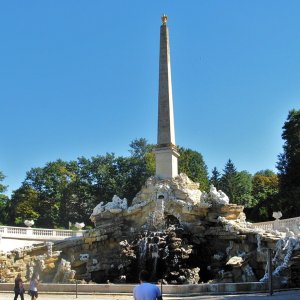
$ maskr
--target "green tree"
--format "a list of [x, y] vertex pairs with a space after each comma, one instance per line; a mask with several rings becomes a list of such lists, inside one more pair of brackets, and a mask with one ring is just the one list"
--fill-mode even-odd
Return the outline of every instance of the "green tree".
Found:
[[83, 222], [87, 225], [91, 224], [89, 217], [93, 209], [97, 204], [94, 193], [93, 186], [88, 182], [89, 174], [85, 167], [88, 160], [84, 158], [78, 158], [78, 160], [69, 162], [67, 165], [68, 170], [73, 174], [67, 185], [64, 187], [60, 205], [59, 214], [60, 226], [67, 228], [70, 222], [74, 224], [76, 222]]
[[221, 175], [219, 171], [218, 171], [216, 167], [215, 166], [212, 170], [212, 174], [209, 180], [209, 183], [215, 186], [218, 191], [220, 189], [220, 185]]
[[273, 171], [269, 169], [264, 169], [266, 170], [261, 170], [255, 173], [254, 176], [256, 175], [260, 175], [268, 177], [271, 177], [276, 176], [277, 178], [277, 174]]
[[9, 200], [8, 196], [4, 194], [6, 192], [7, 188], [7, 186], [3, 185], [1, 182], [3, 182], [5, 178], [4, 174], [0, 171], [0, 220], [0, 224], [4, 224], [6, 223], [7, 215], [6, 208], [8, 204], [8, 200]]
[[289, 112], [287, 120], [284, 124], [283, 128], [282, 139], [284, 140], [283, 153], [279, 156], [279, 160], [277, 166], [279, 173], [280, 185], [281, 189], [291, 188], [296, 187], [300, 187], [300, 110], [294, 110], [294, 109]]
[[154, 148], [154, 146], [153, 144], [149, 144], [145, 138], [140, 138], [132, 141], [129, 146], [130, 146], [129, 153], [130, 151], [131, 157], [134, 157], [142, 159], [143, 159], [147, 153], [151, 152]]
[[265, 200], [269, 198], [271, 198], [278, 194], [279, 190], [279, 184], [278, 177], [273, 171], [269, 170], [263, 170], [265, 171], [260, 171], [256, 173], [253, 177], [252, 184], [253, 184], [252, 195], [255, 200], [256, 204]]
[[221, 179], [220, 184], [221, 190], [226, 193], [232, 203], [237, 203], [237, 199], [238, 195], [237, 196], [238, 177], [238, 173], [235, 166], [231, 160], [229, 159], [225, 165]]
[[300, 196], [300, 110], [293, 109], [289, 112], [286, 123], [284, 123], [282, 137], [284, 141], [283, 149], [283, 153], [279, 155], [278, 160], [277, 166], [279, 179], [281, 206], [284, 216], [287, 217], [299, 216], [300, 212], [299, 200]]
[[[153, 152], [154, 145], [148, 144], [145, 139], [136, 139], [130, 143], [130, 157], [118, 157], [113, 153], [87, 158], [81, 157], [74, 161], [67, 162], [60, 160], [48, 163], [43, 167], [33, 168], [26, 173], [26, 177], [20, 188], [13, 193], [12, 199], [9, 203], [9, 222], [13, 225], [23, 224], [24, 219], [34, 219], [37, 227], [68, 227], [69, 222], [84, 222], [86, 226], [90, 224], [90, 216], [94, 207], [101, 202], [109, 202], [115, 194], [122, 198], [127, 198], [129, 203], [140, 190], [146, 179], [155, 174], [155, 156]], [[186, 173], [193, 180], [200, 183], [201, 189], [208, 189], [208, 183], [207, 168], [200, 153], [188, 149], [180, 148], [181, 157], [179, 164], [180, 171]]]
[[189, 178], [195, 182], [201, 183], [200, 184], [200, 189], [203, 190], [208, 190], [209, 186], [209, 183], [207, 167], [204, 161], [203, 157], [199, 152], [181, 147], [178, 147], [179, 153], [180, 154], [179, 161], [179, 173], [185, 173]]
[[225, 166], [224, 171], [223, 169], [223, 174], [220, 180], [220, 187], [222, 191], [226, 193], [229, 198], [231, 203], [239, 204], [240, 205], [244, 205], [245, 207], [249, 207], [253, 205], [253, 201], [251, 193], [252, 191], [252, 175], [246, 171], [238, 172], [233, 162], [229, 159]]
[[10, 212], [9, 225], [19, 225], [24, 226], [24, 222], [26, 219], [30, 220], [34, 220], [35, 222], [39, 219], [40, 215], [38, 211], [39, 203], [40, 199], [39, 198], [39, 193], [34, 189], [29, 186], [24, 185], [19, 188], [12, 193], [11, 201], [10, 199], [9, 204], [9, 208]]
[[136, 139], [130, 143], [130, 147], [129, 151], [131, 155], [131, 159], [133, 159], [133, 163], [137, 163], [139, 166], [143, 181], [144, 182], [149, 177], [155, 174], [155, 155], [153, 150], [155, 149], [155, 145], [153, 144], [149, 144], [146, 139], [142, 138], [138, 139]]
[[246, 208], [245, 212], [249, 220], [256, 222], [271, 220], [273, 211], [281, 210], [280, 205], [280, 200], [278, 197], [279, 185], [278, 176], [273, 171], [269, 170], [263, 170], [258, 172], [253, 176], [252, 183], [252, 195], [254, 202], [254, 206], [247, 210]]
[[237, 173], [238, 174], [237, 178], [236, 197], [236, 203], [237, 203], [244, 206], [245, 207], [252, 207], [254, 204], [254, 200], [252, 194], [252, 176], [249, 172], [245, 171], [242, 171]]
[[60, 207], [65, 190], [68, 185], [73, 179], [74, 174], [68, 169], [68, 163], [61, 160], [56, 161], [47, 163], [44, 168], [34, 168], [27, 172], [26, 178], [24, 182], [24, 186], [28, 186], [38, 192], [38, 196], [39, 200], [37, 210], [39, 217], [36, 222], [36, 226], [47, 227], [60, 227]]
[[155, 160], [153, 152], [154, 145], [148, 144], [146, 140], [142, 138], [131, 141], [129, 151], [131, 155], [128, 157], [117, 157], [113, 154], [107, 154], [103, 156], [92, 157], [90, 161], [82, 158], [80, 164], [85, 177], [91, 186], [92, 193], [96, 202], [94, 206], [101, 201], [105, 203], [111, 200], [115, 194], [122, 198], [128, 198], [129, 204], [145, 182], [148, 177], [154, 175], [155, 169]]
[[126, 183], [127, 183], [125, 191], [128, 198], [127, 199], [131, 201], [141, 188], [144, 184], [148, 177], [154, 175], [155, 171], [155, 159], [153, 151], [154, 145], [150, 144], [149, 145], [145, 139], [141, 138], [142, 139], [137, 139], [131, 142], [129, 152], [131, 153], [131, 157], [129, 157], [130, 171], [127, 177]]

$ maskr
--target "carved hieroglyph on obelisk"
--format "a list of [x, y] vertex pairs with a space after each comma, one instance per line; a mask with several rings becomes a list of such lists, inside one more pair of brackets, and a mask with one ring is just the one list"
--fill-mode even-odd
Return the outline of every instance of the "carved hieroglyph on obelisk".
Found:
[[169, 36], [167, 24], [167, 15], [162, 15], [162, 24], [160, 28], [160, 49], [159, 72], [159, 85], [158, 108], [158, 135], [157, 146], [155, 150], [156, 162], [156, 176], [161, 179], [172, 178], [176, 177], [178, 174], [178, 160], [179, 154], [176, 147], [175, 140], [174, 118], [172, 89], [170, 57]]

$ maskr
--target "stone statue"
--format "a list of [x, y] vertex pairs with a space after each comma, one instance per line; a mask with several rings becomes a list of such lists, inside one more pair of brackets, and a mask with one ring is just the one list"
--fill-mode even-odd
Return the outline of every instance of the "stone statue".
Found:
[[217, 189], [213, 186], [215, 185], [210, 185], [210, 189], [209, 193], [203, 193], [201, 197], [201, 200], [213, 203], [213, 204], [217, 204], [221, 205], [225, 204], [229, 204], [229, 199], [227, 195], [222, 191], [221, 190], [217, 191]]
[[116, 195], [114, 195], [111, 202], [106, 203], [105, 206], [103, 202], [100, 202], [93, 210], [93, 214], [92, 212], [91, 218], [95, 216], [96, 215], [103, 213], [106, 211], [110, 212], [111, 213], [119, 213], [123, 210], [126, 210], [128, 206], [127, 205], [127, 200], [126, 198], [122, 199], [120, 198]]

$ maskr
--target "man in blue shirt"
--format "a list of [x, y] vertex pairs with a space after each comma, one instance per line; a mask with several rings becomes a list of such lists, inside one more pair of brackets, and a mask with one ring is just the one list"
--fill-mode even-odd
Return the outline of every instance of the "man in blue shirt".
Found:
[[140, 285], [136, 286], [133, 291], [134, 300], [162, 300], [161, 292], [157, 286], [148, 282], [150, 278], [149, 274], [146, 270], [142, 270], [139, 275]]

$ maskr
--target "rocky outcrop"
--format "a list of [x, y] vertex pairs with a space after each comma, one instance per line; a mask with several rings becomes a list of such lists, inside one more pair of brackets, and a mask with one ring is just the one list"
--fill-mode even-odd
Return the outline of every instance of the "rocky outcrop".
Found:
[[[221, 191], [217, 191], [212, 185], [208, 193], [200, 192], [198, 183], [192, 182], [184, 173], [173, 179], [161, 180], [151, 176], [129, 206], [127, 200], [114, 196], [111, 202], [106, 203], [102, 202], [95, 207], [91, 219], [95, 224], [95, 228], [85, 233], [82, 238], [64, 241], [53, 244], [53, 250], [46, 246], [25, 251], [23, 257], [13, 254], [7, 257], [10, 270], [19, 270], [28, 276], [34, 267], [46, 282], [82, 280], [101, 283], [108, 282], [137, 282], [139, 269], [145, 268], [152, 272], [152, 280], [163, 280], [163, 282], [180, 284], [185, 283], [214, 282], [233, 282], [266, 281], [268, 276], [266, 272], [268, 249], [273, 249], [274, 275], [283, 282], [291, 282], [292, 278], [290, 265], [292, 261], [293, 270], [297, 270], [299, 260], [293, 257], [299, 247], [299, 239], [290, 233], [284, 234], [274, 231], [266, 231], [255, 229], [246, 219], [242, 206], [229, 203], [229, 198]], [[8, 272], [3, 275], [6, 280], [12, 280], [16, 275]]]
[[[52, 282], [69, 283], [74, 282], [75, 271], [71, 269], [70, 264], [60, 257], [60, 252], [55, 252], [49, 251], [49, 246], [41, 244], [42, 245], [26, 247], [7, 253], [3, 253], [0, 257], [0, 282], [14, 282], [15, 279], [18, 273], [20, 273], [24, 281], [29, 281], [33, 274], [33, 273], [38, 274], [39, 278], [42, 282]], [[63, 265], [67, 267], [64, 268], [60, 267]], [[55, 275], [59, 273], [59, 276]]]

